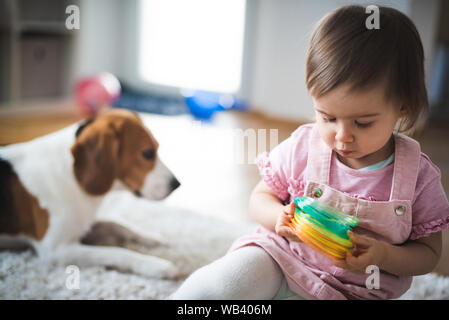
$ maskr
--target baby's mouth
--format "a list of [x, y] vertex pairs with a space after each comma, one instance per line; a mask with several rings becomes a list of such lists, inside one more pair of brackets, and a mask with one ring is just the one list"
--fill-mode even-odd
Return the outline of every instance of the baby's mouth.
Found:
[[341, 155], [345, 157], [350, 155], [355, 151], [347, 150], [342, 150], [336, 149], [336, 153], [337, 152]]

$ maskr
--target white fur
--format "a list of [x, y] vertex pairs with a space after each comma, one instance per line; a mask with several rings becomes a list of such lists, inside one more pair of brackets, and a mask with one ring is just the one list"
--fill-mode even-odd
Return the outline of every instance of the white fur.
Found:
[[[84, 245], [79, 242], [95, 222], [97, 210], [104, 196], [91, 196], [82, 190], [75, 177], [73, 167], [74, 160], [69, 148], [75, 143], [75, 132], [80, 124], [76, 124], [51, 134], [25, 143], [17, 144], [0, 148], [0, 157], [10, 162], [22, 183], [28, 191], [38, 199], [41, 207], [49, 211], [49, 227], [41, 241], [37, 241], [23, 235], [14, 236], [0, 235], [0, 247], [10, 247], [27, 241], [32, 245], [39, 256], [45, 259], [51, 259], [62, 264], [97, 265], [112, 266], [119, 269], [126, 270], [147, 276], [156, 277], [174, 277], [178, 272], [171, 262], [163, 259], [146, 255], [116, 247], [105, 247]], [[152, 199], [161, 199], [170, 193], [168, 186], [173, 176], [159, 159], [156, 168], [148, 175], [142, 195]], [[110, 191], [124, 189], [124, 185], [119, 182], [115, 181]], [[131, 230], [122, 227], [122, 231], [126, 230], [126, 236], [140, 237]], [[151, 188], [163, 187], [161, 192]], [[152, 240], [141, 238], [142, 242], [147, 242]]]
[[170, 186], [170, 182], [174, 177], [170, 170], [166, 167], [164, 163], [157, 156], [155, 166], [153, 170], [148, 174], [145, 180], [143, 188], [140, 190], [143, 197], [154, 200], [159, 200], [163, 199], [169, 195], [171, 191]]

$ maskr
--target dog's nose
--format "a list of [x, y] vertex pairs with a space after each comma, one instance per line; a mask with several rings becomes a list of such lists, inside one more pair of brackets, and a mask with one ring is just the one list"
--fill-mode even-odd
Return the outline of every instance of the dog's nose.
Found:
[[140, 190], [134, 190], [134, 194], [138, 197], [142, 197], [142, 194]]
[[176, 189], [180, 186], [180, 182], [174, 177], [170, 182], [170, 187], [172, 191]]

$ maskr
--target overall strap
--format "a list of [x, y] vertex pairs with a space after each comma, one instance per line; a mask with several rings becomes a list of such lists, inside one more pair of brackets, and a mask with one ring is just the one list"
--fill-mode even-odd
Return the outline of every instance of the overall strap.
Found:
[[415, 140], [402, 134], [395, 134], [395, 152], [394, 171], [390, 196], [390, 200], [413, 200], [419, 170], [421, 150], [419, 143]]
[[325, 143], [321, 138], [318, 131], [317, 125], [315, 124], [312, 129], [309, 139], [307, 164], [305, 176], [307, 180], [329, 185], [330, 168], [331, 164], [332, 149], [328, 147]]

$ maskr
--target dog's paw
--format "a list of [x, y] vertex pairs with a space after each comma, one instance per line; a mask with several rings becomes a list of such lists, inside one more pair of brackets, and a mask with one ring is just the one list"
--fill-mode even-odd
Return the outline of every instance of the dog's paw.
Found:
[[165, 271], [163, 273], [163, 278], [165, 279], [174, 280], [178, 280], [183, 277], [182, 276], [181, 272], [179, 270], [175, 265], [171, 264], [171, 265], [167, 267]]
[[132, 264], [131, 270], [135, 273], [146, 277], [164, 279], [168, 279], [173, 280], [180, 276], [180, 273], [178, 269], [172, 262], [158, 257], [143, 255], [139, 255], [139, 260]]

